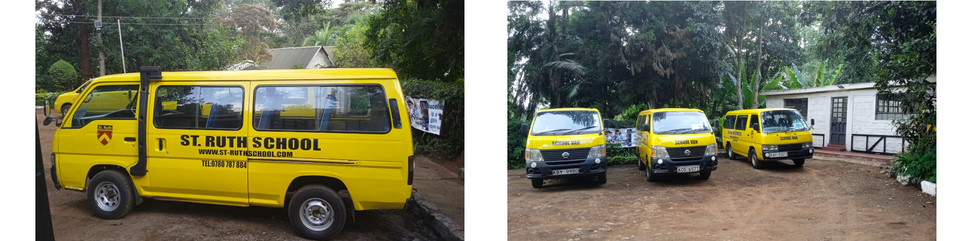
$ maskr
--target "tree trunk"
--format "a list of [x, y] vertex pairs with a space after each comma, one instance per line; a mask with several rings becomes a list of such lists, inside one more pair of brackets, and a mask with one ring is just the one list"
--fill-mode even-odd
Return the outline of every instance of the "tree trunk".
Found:
[[[743, 103], [742, 84], [743, 86], [742, 77], [743, 65], [741, 53], [735, 53], [735, 58], [737, 62], [737, 66], [738, 66], [735, 84], [737, 96], [738, 109], [743, 109]], [[741, 48], [741, 40], [738, 36], [737, 41], [738, 46], [735, 51], [739, 51]]]
[[759, 24], [757, 44], [758, 47], [757, 52], [757, 66], [755, 70], [754, 78], [752, 78], [752, 95], [753, 99], [751, 108], [759, 108], [759, 91], [759, 84], [761, 81], [761, 70], [763, 63], [762, 53], [763, 45], [763, 30], [764, 28], [763, 23]]
[[[92, 72], [88, 36], [88, 24], [78, 24], [76, 30], [76, 34], [78, 45], [78, 60], [80, 71], [81, 83], [92, 78]], [[77, 0], [72, 3], [75, 7], [75, 14], [81, 16], [86, 15], [86, 1]], [[76, 18], [80, 20], [80, 17]]]

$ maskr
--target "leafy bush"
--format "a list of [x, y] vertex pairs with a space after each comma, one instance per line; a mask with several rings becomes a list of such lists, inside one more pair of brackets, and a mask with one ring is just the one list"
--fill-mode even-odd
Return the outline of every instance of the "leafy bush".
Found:
[[906, 152], [896, 155], [896, 158], [891, 165], [891, 170], [898, 175], [912, 177], [909, 181], [912, 185], [922, 180], [927, 180], [936, 183], [936, 146], [927, 144], [925, 140], [921, 142], [911, 145]]
[[508, 119], [507, 126], [508, 134], [507, 132], [508, 142], [507, 149], [508, 169], [519, 169], [525, 167], [524, 154], [527, 135], [520, 133], [520, 128], [522, 124], [526, 124], [529, 122], [516, 119]]
[[46, 100], [48, 105], [53, 105], [54, 101], [59, 94], [60, 93], [52, 92], [47, 92], [46, 90], [42, 89], [37, 89], [35, 93], [35, 106], [44, 106]]
[[427, 156], [435, 160], [446, 160], [456, 158], [463, 152], [464, 142], [464, 92], [462, 80], [452, 83], [412, 79], [403, 81], [402, 85], [405, 95], [415, 98], [424, 98], [438, 100], [444, 104], [443, 108], [442, 123], [440, 135], [431, 134], [416, 129], [412, 129], [413, 142], [417, 149], [421, 153], [426, 153]]
[[47, 72], [46, 80], [39, 81], [42, 89], [58, 91], [64, 91], [73, 89], [78, 85], [80, 78], [74, 67], [69, 63], [63, 60], [59, 60], [50, 66]]
[[616, 143], [608, 143], [606, 152], [607, 158], [607, 163], [609, 166], [618, 165], [628, 164], [632, 164], [636, 163], [637, 158], [637, 152], [636, 148], [623, 148], [620, 144]]
[[606, 119], [604, 122], [604, 128], [633, 128], [635, 123], [635, 121], [623, 121], [610, 119]]

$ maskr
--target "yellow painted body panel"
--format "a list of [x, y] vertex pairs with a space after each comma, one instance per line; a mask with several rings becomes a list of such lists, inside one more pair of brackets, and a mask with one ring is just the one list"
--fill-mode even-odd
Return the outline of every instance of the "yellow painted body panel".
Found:
[[[712, 132], [705, 133], [685, 134], [657, 134], [652, 131], [654, 127], [652, 120], [653, 113], [668, 112], [697, 112], [704, 113], [700, 109], [678, 108], [663, 108], [661, 109], [653, 109], [641, 111], [638, 115], [646, 118], [644, 123], [637, 123], [637, 128], [639, 135], [639, 139], [637, 147], [637, 152], [642, 162], [647, 165], [653, 165], [648, 157], [652, 151], [652, 146], [660, 146], [668, 148], [695, 146], [705, 146], [716, 143], [716, 139]], [[650, 130], [638, 130], [639, 126], [644, 124], [649, 124]]]
[[[346, 187], [356, 210], [387, 209], [402, 209], [413, 188], [407, 184], [409, 169], [408, 160], [412, 154], [411, 132], [402, 89], [395, 73], [388, 69], [323, 69], [319, 70], [281, 70], [190, 72], [162, 72], [163, 79], [149, 82], [146, 135], [147, 174], [141, 177], [130, 176], [140, 196], [159, 199], [239, 206], [283, 207], [288, 188], [298, 177], [332, 178]], [[254, 126], [255, 91], [258, 86], [319, 85], [363, 85], [382, 86], [385, 104], [396, 98], [402, 127], [394, 128], [390, 114], [389, 132], [384, 133], [351, 133], [308, 131], [258, 131]], [[55, 134], [52, 150], [55, 155], [57, 180], [67, 189], [83, 191], [92, 168], [99, 165], [123, 168], [127, 171], [138, 162], [137, 141], [126, 141], [125, 137], [137, 138], [138, 122], [134, 118], [98, 119], [81, 126], [71, 127], [72, 115], [78, 108], [73, 107]], [[182, 129], [160, 128], [155, 125], [156, 108], [171, 111], [178, 109], [176, 101], [155, 102], [157, 88], [168, 85], [183, 86], [216, 86], [243, 89], [242, 126], [237, 129]], [[86, 98], [94, 88], [105, 85], [139, 85], [139, 74], [107, 75], [94, 80], [81, 94], [79, 99]], [[315, 110], [308, 105], [307, 110], [292, 108], [281, 112], [301, 112], [298, 116], [315, 117]], [[201, 116], [207, 117], [215, 106], [208, 104], [200, 104]], [[105, 144], [101, 143], [110, 127], [111, 137]], [[119, 93], [122, 97], [131, 98], [127, 93]]]
[[[600, 112], [596, 109], [576, 108], [559, 108], [555, 109], [549, 109], [538, 111], [538, 113], [552, 111], [594, 111], [599, 114], [599, 119], [595, 120], [599, 123], [600, 128], [598, 133], [591, 134], [573, 135], [543, 136], [536, 136], [532, 135], [530, 129], [526, 143], [526, 148], [544, 150], [557, 149], [580, 148], [591, 147], [605, 144], [605, 137], [602, 132], [604, 128], [602, 121]], [[532, 120], [532, 129], [534, 128]]]
[[[53, 108], [52, 112], [61, 112], [61, 107], [66, 104], [70, 104], [73, 106], [77, 98], [83, 90], [90, 83], [90, 79], [89, 81], [83, 84], [74, 90], [69, 92], [64, 93], [56, 97], [56, 98], [53, 104]], [[65, 114], [64, 112], [60, 114]]]
[[[762, 149], [762, 145], [775, 145], [790, 144], [812, 142], [812, 136], [810, 130], [802, 131], [788, 132], [766, 133], [754, 130], [751, 126], [746, 126], [744, 130], [723, 128], [722, 133], [724, 143], [722, 143], [725, 148], [728, 143], [732, 146], [733, 152], [738, 155], [747, 156], [751, 148], [753, 148], [758, 158], [762, 158], [764, 154]], [[789, 110], [794, 111], [794, 109], [780, 108], [767, 108], [763, 109], [752, 109], [729, 111], [725, 116], [729, 116], [748, 115], [748, 123], [750, 123], [752, 115], [757, 115], [760, 121], [763, 117], [761, 112], [777, 110]], [[764, 128], [759, 120], [759, 128]]]

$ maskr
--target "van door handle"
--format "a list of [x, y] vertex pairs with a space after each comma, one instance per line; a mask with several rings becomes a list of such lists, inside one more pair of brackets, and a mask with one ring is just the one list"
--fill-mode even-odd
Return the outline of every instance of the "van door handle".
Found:
[[125, 136], [124, 141], [128, 142], [132, 142], [137, 140], [136, 139], [135, 137], [126, 137]]

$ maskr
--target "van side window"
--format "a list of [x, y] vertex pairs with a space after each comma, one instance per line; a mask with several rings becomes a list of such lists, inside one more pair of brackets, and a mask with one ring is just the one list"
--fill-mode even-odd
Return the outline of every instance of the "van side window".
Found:
[[759, 123], [759, 120], [758, 115], [751, 115], [750, 122], [749, 122], [747, 127], [749, 128], [755, 124]]
[[138, 85], [102, 85], [96, 87], [86, 96], [82, 100], [77, 110], [72, 117], [71, 128], [81, 127], [92, 121], [102, 119], [135, 119], [136, 108], [138, 103]]
[[158, 128], [185, 129], [226, 129], [235, 130], [242, 127], [243, 87], [213, 86], [160, 86], [156, 91], [154, 121], [154, 125]]
[[730, 116], [726, 116], [724, 120], [723, 127], [725, 129], [733, 129], [736, 118], [736, 116], [728, 115]]
[[746, 126], [747, 122], [747, 115], [738, 115], [736, 121], [735, 120], [735, 125], [736, 125], [734, 129], [740, 130], [744, 130], [748, 127]]
[[253, 119], [255, 129], [260, 130], [339, 132], [384, 133], [389, 131], [391, 127], [389, 110], [385, 101], [386, 97], [383, 88], [379, 85], [325, 85], [321, 86], [261, 86], [255, 89], [255, 105]]
[[642, 131], [648, 131], [644, 129], [643, 128], [644, 123], [645, 125], [646, 116], [647, 115], [639, 115], [636, 122], [636, 129]]

